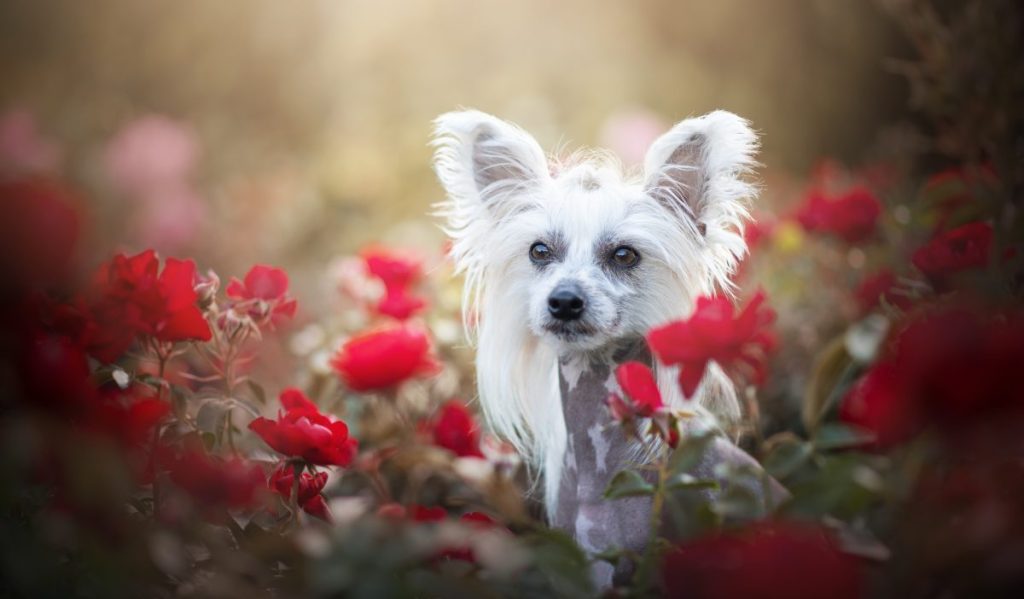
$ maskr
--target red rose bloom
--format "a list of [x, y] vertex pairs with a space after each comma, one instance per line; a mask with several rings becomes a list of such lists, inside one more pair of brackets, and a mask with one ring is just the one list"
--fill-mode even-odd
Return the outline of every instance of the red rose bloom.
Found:
[[421, 278], [422, 261], [412, 256], [402, 255], [397, 252], [383, 248], [374, 247], [364, 250], [361, 254], [369, 274], [381, 280], [385, 288], [385, 293], [376, 306], [377, 312], [401, 320], [405, 320], [424, 309], [427, 304], [426, 300], [411, 293], [410, 288]]
[[270, 313], [276, 317], [291, 317], [295, 314], [297, 303], [295, 299], [288, 296], [289, 280], [287, 274], [284, 270], [264, 265], [255, 265], [248, 272], [242, 282], [232, 276], [226, 291], [227, 296], [240, 301], [258, 300], [270, 306]]
[[170, 462], [170, 477], [173, 482], [192, 496], [197, 505], [209, 511], [227, 508], [241, 508], [250, 506], [258, 496], [265, 483], [263, 471], [258, 465], [248, 463], [240, 459], [222, 460], [212, 457], [200, 449], [189, 448]]
[[762, 598], [811, 599], [826, 597], [833, 599], [854, 599], [861, 596], [863, 583], [861, 571], [856, 559], [839, 551], [826, 531], [812, 525], [778, 522], [762, 522], [737, 532], [725, 532], [698, 539], [676, 548], [666, 556], [661, 570], [665, 596], [704, 599]]
[[152, 397], [137, 398], [125, 393], [114, 393], [106, 396], [103, 401], [93, 406], [85, 422], [85, 428], [117, 441], [126, 447], [140, 447], [152, 439], [153, 429], [171, 412], [171, 406], [168, 402]]
[[429, 338], [423, 330], [406, 325], [368, 332], [354, 337], [346, 342], [332, 360], [332, 365], [347, 386], [356, 391], [365, 391], [392, 388], [413, 377], [437, 373], [439, 366], [431, 353]]
[[882, 209], [879, 201], [870, 190], [864, 187], [855, 187], [836, 197], [829, 198], [819, 191], [812, 191], [797, 212], [796, 218], [807, 231], [831, 234], [836, 236], [848, 243], [862, 242], [873, 234]]
[[616, 368], [615, 374], [617, 382], [624, 392], [633, 402], [631, 412], [640, 417], [650, 417], [654, 412], [663, 407], [663, 401], [651, 368], [639, 362], [631, 361], [622, 364]]
[[877, 436], [877, 445], [884, 446], [903, 441], [928, 423], [954, 434], [968, 429], [975, 423], [1021, 415], [1024, 410], [1024, 381], [1019, 377], [1007, 375], [1024, 363], [1024, 321], [1018, 316], [1005, 320], [989, 320], [965, 310], [949, 310], [927, 315], [911, 323], [895, 337], [888, 352], [844, 398], [840, 413], [844, 420], [872, 431]]
[[449, 450], [461, 457], [483, 457], [479, 444], [479, 429], [470, 411], [461, 403], [457, 401], [450, 401], [443, 405], [432, 427], [433, 444]]
[[95, 302], [89, 308], [95, 326], [88, 329], [92, 336], [85, 341], [92, 354], [104, 361], [113, 361], [127, 350], [137, 334], [146, 334], [164, 342], [211, 339], [211, 332], [201, 310], [196, 306], [197, 294], [194, 288], [196, 277], [195, 263], [190, 260], [167, 259], [161, 273], [159, 269], [159, 260], [154, 251], [149, 250], [134, 256], [117, 255], [109, 262], [101, 266], [93, 280]]
[[670, 365], [681, 365], [679, 380], [685, 397], [692, 397], [702, 379], [708, 363], [713, 360], [726, 370], [740, 371], [756, 383], [762, 382], [766, 374], [765, 356], [775, 345], [775, 338], [766, 327], [774, 320], [774, 311], [761, 305], [766, 297], [760, 291], [736, 318], [733, 305], [727, 298], [699, 298], [694, 312], [688, 320], [674, 322], [650, 331], [647, 338], [650, 346], [661, 362]]
[[985, 267], [989, 261], [992, 249], [993, 233], [992, 226], [981, 221], [964, 225], [936, 236], [912, 254], [912, 262], [922, 273], [938, 286], [944, 286], [950, 276], [967, 270]]
[[276, 421], [261, 417], [252, 421], [248, 426], [275, 450], [284, 455], [303, 459], [313, 464], [347, 466], [355, 455], [358, 446], [356, 440], [349, 438], [347, 425], [342, 420], [334, 420], [320, 413], [317, 407], [299, 389], [286, 389], [279, 398], [284, 410], [280, 412]]
[[[297, 498], [299, 506], [310, 515], [329, 522], [331, 518], [324, 498], [321, 493], [327, 481], [328, 475], [325, 471], [314, 474], [303, 473], [300, 480]], [[289, 502], [293, 491], [294, 479], [294, 468], [288, 465], [283, 465], [272, 472], [267, 486]]]

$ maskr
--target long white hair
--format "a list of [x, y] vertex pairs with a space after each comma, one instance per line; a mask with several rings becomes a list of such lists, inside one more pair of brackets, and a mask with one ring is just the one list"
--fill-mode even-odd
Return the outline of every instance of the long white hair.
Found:
[[[492, 430], [512, 443], [545, 483], [545, 498], [550, 513], [557, 491], [567, 436], [560, 399], [557, 353], [525, 324], [523, 280], [514, 265], [522, 260], [522, 240], [516, 238], [516, 220], [547, 202], [558, 186], [546, 156], [532, 136], [514, 125], [476, 110], [449, 112], [435, 119], [434, 167], [448, 197], [437, 205], [436, 213], [446, 220], [444, 229], [452, 241], [451, 254], [458, 272], [465, 275], [463, 317], [469, 337], [476, 342], [477, 385], [483, 413]], [[747, 204], [756, 194], [756, 188], [745, 180], [753, 165], [758, 140], [746, 121], [732, 113], [719, 111], [680, 122], [653, 143], [646, 156], [642, 177], [622, 182], [668, 209], [665, 220], [673, 224], [654, 228], [656, 246], [666, 248], [665, 260], [682, 297], [665, 297], [666, 312], [657, 316], [662, 320], [687, 316], [697, 295], [733, 290], [731, 275], [746, 249], [741, 230], [748, 215]], [[717, 367], [711, 368], [694, 402], [718, 417], [733, 419], [740, 413], [734, 390]], [[658, 368], [659, 386], [671, 405], [683, 402], [673, 368]]]

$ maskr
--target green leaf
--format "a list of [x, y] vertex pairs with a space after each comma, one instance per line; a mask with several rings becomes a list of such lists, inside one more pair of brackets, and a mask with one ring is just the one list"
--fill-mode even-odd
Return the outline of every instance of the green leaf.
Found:
[[247, 379], [246, 384], [252, 393], [257, 402], [261, 405], [266, 405], [266, 393], [262, 386], [251, 379]]
[[783, 480], [798, 470], [809, 460], [813, 453], [813, 447], [810, 443], [798, 441], [788, 441], [777, 444], [765, 458], [763, 464], [766, 471], [777, 479]]
[[225, 420], [229, 411], [232, 406], [230, 402], [226, 400], [215, 400], [206, 401], [199, 409], [196, 415], [196, 425], [200, 431], [217, 434], [223, 429]]
[[873, 440], [873, 435], [866, 431], [846, 425], [837, 423], [829, 423], [821, 426], [812, 441], [817, 449], [843, 449], [861, 446]]
[[710, 479], [700, 479], [684, 472], [675, 474], [669, 476], [665, 483], [666, 488], [673, 490], [692, 490], [715, 489], [719, 489], [719, 484], [716, 480]]
[[603, 496], [608, 499], [614, 499], [626, 497], [641, 496], [648, 496], [653, 495], [655, 491], [655, 487], [643, 479], [641, 475], [635, 471], [629, 470], [624, 470], [616, 474], [611, 481]]
[[724, 518], [730, 518], [748, 520], [759, 518], [763, 516], [762, 504], [758, 496], [751, 490], [745, 487], [737, 485], [732, 485], [712, 504], [711, 509], [717, 514]]
[[702, 460], [709, 446], [715, 439], [716, 435], [712, 432], [685, 437], [680, 445], [673, 453], [668, 462], [668, 470], [670, 475], [686, 473], [694, 469]]

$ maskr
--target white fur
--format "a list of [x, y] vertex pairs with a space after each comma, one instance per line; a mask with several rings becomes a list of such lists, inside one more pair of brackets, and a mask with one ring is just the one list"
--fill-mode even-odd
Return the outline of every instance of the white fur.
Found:
[[[448, 195], [436, 212], [447, 220], [446, 232], [453, 240], [452, 255], [458, 271], [465, 274], [464, 316], [470, 335], [476, 338], [478, 388], [484, 415], [492, 428], [511, 442], [545, 482], [545, 501], [552, 512], [567, 443], [558, 385], [558, 358], [580, 360], [624, 337], [642, 335], [655, 326], [689, 315], [698, 296], [732, 289], [731, 274], [746, 249], [741, 232], [755, 188], [743, 180], [751, 168], [758, 141], [745, 120], [723, 110], [681, 122], [657, 140], [648, 151], [642, 176], [628, 176], [614, 159], [603, 153], [580, 154], [567, 164], [549, 163], [536, 141], [520, 128], [478, 111], [461, 111], [444, 114], [435, 121], [435, 169]], [[587, 296], [585, 318], [590, 334], [553, 333], [545, 301], [554, 287], [565, 280], [578, 284]], [[711, 369], [693, 403], [720, 417], [735, 418], [739, 411], [733, 390], [718, 367]], [[597, 250], [601, 238], [635, 248], [642, 257], [631, 278], [610, 274]], [[557, 232], [564, 247], [559, 259], [541, 269], [527, 257], [531, 245]], [[671, 405], [683, 406], [674, 368], [658, 368], [659, 386]], [[698, 135], [701, 141], [690, 165], [669, 163], [678, 148]], [[700, 181], [700, 189], [690, 189], [692, 181]]]

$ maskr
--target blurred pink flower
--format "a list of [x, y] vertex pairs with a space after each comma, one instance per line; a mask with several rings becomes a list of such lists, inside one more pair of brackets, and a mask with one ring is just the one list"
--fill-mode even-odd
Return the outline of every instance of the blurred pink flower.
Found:
[[36, 174], [53, 172], [59, 164], [62, 150], [56, 144], [40, 135], [35, 118], [28, 110], [15, 109], [0, 116], [0, 174]]
[[615, 152], [627, 166], [642, 164], [646, 151], [657, 137], [666, 131], [668, 126], [661, 118], [651, 111], [641, 108], [634, 108], [621, 111], [608, 117], [601, 130], [600, 139], [601, 145]]
[[196, 191], [186, 184], [180, 184], [154, 190], [141, 197], [142, 204], [134, 218], [135, 234], [142, 244], [171, 254], [187, 246], [199, 233], [207, 212], [206, 204]]
[[199, 152], [199, 145], [194, 132], [184, 125], [160, 114], [141, 117], [128, 123], [108, 143], [105, 155], [105, 164], [110, 181], [123, 192], [135, 196], [145, 196], [158, 189], [179, 186], [191, 177]]

